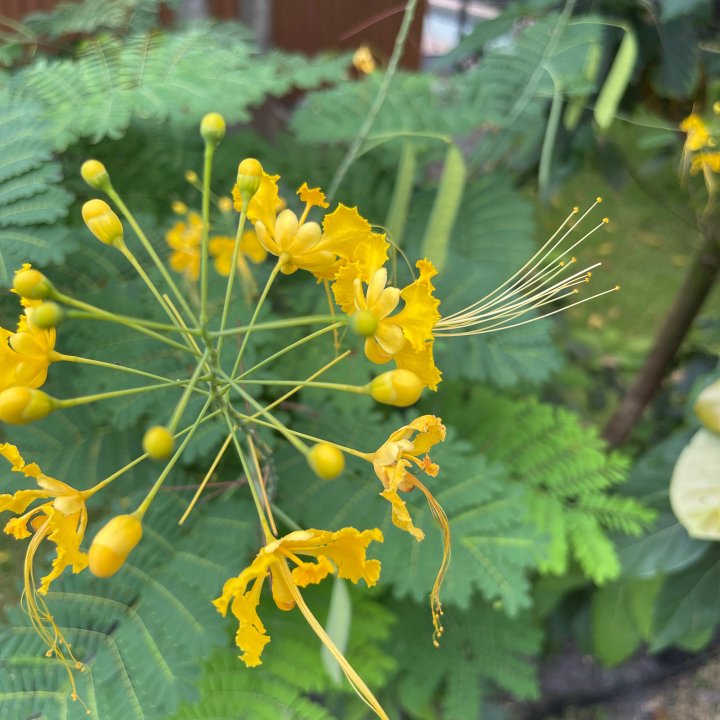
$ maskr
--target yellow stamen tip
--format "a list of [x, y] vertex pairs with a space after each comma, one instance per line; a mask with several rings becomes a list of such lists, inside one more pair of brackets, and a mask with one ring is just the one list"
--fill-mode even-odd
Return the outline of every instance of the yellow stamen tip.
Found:
[[579, 206], [574, 206], [572, 210], [572, 214], [576, 214], [580, 212], [580, 210]]
[[614, 291], [618, 291], [622, 288], [621, 287], [620, 285], [616, 285], [613, 289]]
[[602, 220], [603, 224], [608, 224], [610, 221], [608, 217], [604, 217]]
[[603, 202], [603, 198], [599, 196], [596, 199], [596, 201], [598, 204]]

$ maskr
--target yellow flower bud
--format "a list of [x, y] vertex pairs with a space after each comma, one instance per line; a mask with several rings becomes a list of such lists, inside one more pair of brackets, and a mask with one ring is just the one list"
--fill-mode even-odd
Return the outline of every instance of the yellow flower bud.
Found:
[[91, 159], [84, 162], [81, 167], [81, 174], [86, 183], [94, 189], [105, 191], [110, 187], [109, 175], [104, 165], [101, 162]]
[[184, 215], [189, 211], [186, 204], [180, 201], [174, 201], [171, 206], [173, 213], [180, 215]]
[[44, 299], [50, 296], [54, 288], [49, 280], [40, 272], [34, 269], [28, 264], [24, 264], [22, 268], [14, 273], [13, 290], [22, 297], [30, 299]]
[[24, 387], [13, 387], [0, 392], [0, 421], [10, 424], [21, 425], [44, 418], [55, 409], [56, 401], [41, 390]]
[[237, 178], [237, 187], [241, 195], [245, 195], [248, 199], [255, 195], [260, 185], [261, 180], [263, 176], [263, 168], [260, 162], [254, 158], [247, 158], [239, 163]]
[[170, 456], [174, 447], [174, 439], [172, 434], [165, 426], [153, 426], [147, 430], [143, 438], [143, 448], [150, 458], [154, 460], [163, 460]]
[[325, 480], [332, 480], [339, 476], [342, 472], [345, 465], [344, 453], [335, 446], [325, 442], [321, 442], [313, 446], [309, 451], [307, 455], [307, 461], [310, 467], [317, 476]]
[[368, 310], [362, 310], [353, 314], [350, 319], [350, 326], [353, 331], [364, 337], [370, 337], [374, 335], [378, 327], [378, 321], [375, 315]]
[[33, 326], [42, 329], [49, 329], [54, 328], [61, 323], [64, 318], [64, 312], [60, 306], [53, 302], [44, 302], [32, 309], [31, 321]]
[[215, 146], [220, 143], [224, 136], [226, 131], [226, 124], [223, 116], [216, 112], [212, 112], [205, 115], [201, 121], [200, 132], [203, 138], [207, 143]]
[[142, 521], [134, 515], [120, 515], [111, 519], [97, 534], [94, 538], [88, 553], [89, 568], [95, 576], [105, 578], [114, 575], [124, 564], [129, 554], [139, 542], [142, 536]]
[[720, 379], [706, 387], [699, 395], [694, 406], [694, 412], [706, 429], [716, 433], [720, 433]]
[[186, 181], [192, 184], [198, 183], [199, 178], [196, 172], [191, 170], [187, 170], [184, 176]]
[[88, 228], [97, 239], [106, 244], [116, 246], [120, 246], [124, 243], [123, 236], [123, 227], [119, 218], [111, 208], [105, 201], [98, 199], [93, 199], [86, 202], [82, 208], [82, 212], [83, 218]]
[[223, 196], [218, 199], [218, 207], [222, 213], [230, 213], [233, 209], [233, 199], [227, 196]]
[[420, 398], [424, 386], [416, 374], [406, 369], [397, 369], [383, 373], [375, 378], [369, 385], [370, 394], [377, 402], [398, 407], [406, 407], [412, 405]]

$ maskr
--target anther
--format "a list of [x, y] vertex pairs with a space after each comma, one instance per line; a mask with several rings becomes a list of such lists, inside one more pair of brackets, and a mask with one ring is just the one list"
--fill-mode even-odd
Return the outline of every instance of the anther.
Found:
[[572, 214], [576, 214], [580, 212], [580, 210], [579, 206], [574, 206], [572, 210]]
[[602, 220], [603, 224], [608, 224], [610, 222], [608, 217], [604, 217]]
[[599, 195], [596, 199], [596, 201], [598, 204], [603, 202], [602, 196], [601, 198]]

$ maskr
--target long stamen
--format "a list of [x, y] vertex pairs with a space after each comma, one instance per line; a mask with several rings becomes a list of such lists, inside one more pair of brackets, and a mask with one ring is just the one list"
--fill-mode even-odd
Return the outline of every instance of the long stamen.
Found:
[[[514, 322], [523, 316], [548, 304], [577, 293], [577, 286], [587, 283], [599, 262], [576, 272], [570, 272], [576, 261], [575, 257], [565, 260], [572, 251], [609, 221], [605, 218], [566, 248], [561, 246], [603, 199], [599, 198], [573, 222], [580, 211], [576, 206], [560, 226], [535, 254], [517, 271], [499, 286], [479, 300], [464, 309], [441, 318], [434, 328], [434, 336], [447, 337], [479, 334], [521, 325], [554, 314], [557, 310], [531, 318]], [[570, 307], [613, 291], [618, 288], [613, 288], [571, 304]]]

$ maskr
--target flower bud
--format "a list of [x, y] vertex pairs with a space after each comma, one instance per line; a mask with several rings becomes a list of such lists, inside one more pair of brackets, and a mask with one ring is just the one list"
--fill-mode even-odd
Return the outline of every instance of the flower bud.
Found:
[[226, 130], [226, 124], [223, 116], [216, 112], [212, 112], [205, 115], [202, 119], [200, 127], [200, 132], [204, 140], [210, 145], [217, 146], [224, 137]]
[[322, 442], [314, 445], [309, 451], [306, 457], [310, 467], [317, 476], [325, 480], [333, 480], [341, 474], [345, 465], [344, 453], [335, 446], [329, 443]]
[[239, 163], [237, 178], [237, 187], [242, 196], [247, 196], [248, 199], [255, 195], [260, 185], [261, 180], [263, 176], [263, 168], [261, 164], [257, 159], [251, 158], [247, 158]]
[[696, 415], [705, 428], [711, 432], [720, 433], [720, 379], [707, 387], [699, 394], [694, 406], [694, 411]]
[[397, 369], [383, 373], [372, 380], [369, 386], [370, 395], [379, 403], [401, 407], [406, 407], [412, 405], [420, 398], [423, 388], [423, 384], [416, 374], [406, 369]]
[[174, 439], [172, 434], [167, 427], [161, 426], [153, 426], [147, 430], [143, 438], [143, 448], [150, 458], [154, 460], [162, 460], [168, 458], [172, 452], [174, 447]]
[[233, 209], [233, 199], [227, 196], [223, 196], [218, 199], [218, 207], [222, 213], [230, 213]]
[[378, 321], [375, 315], [371, 312], [367, 310], [362, 310], [353, 314], [350, 318], [350, 326], [352, 330], [363, 337], [370, 337], [374, 335], [378, 327]]
[[140, 519], [133, 515], [118, 515], [104, 525], [94, 538], [88, 553], [89, 567], [92, 573], [98, 577], [105, 578], [114, 575], [124, 564], [129, 554], [139, 542], [142, 536], [142, 524]]
[[98, 190], [105, 191], [110, 187], [109, 175], [104, 165], [101, 162], [91, 159], [84, 162], [81, 167], [81, 174], [86, 183], [93, 188]]
[[24, 264], [22, 268], [14, 274], [13, 290], [22, 297], [30, 299], [44, 299], [50, 296], [53, 289], [52, 283], [39, 271], [33, 268], [28, 264]]
[[97, 239], [106, 244], [120, 247], [123, 243], [123, 227], [119, 218], [111, 208], [105, 201], [98, 199], [93, 199], [86, 202], [82, 208], [82, 212], [83, 218], [88, 228]]
[[49, 329], [54, 328], [61, 323], [64, 318], [64, 313], [61, 307], [57, 304], [53, 302], [42, 302], [39, 306], [32, 308], [31, 319], [32, 326], [42, 329]]
[[196, 172], [192, 170], [187, 170], [184, 175], [186, 181], [192, 184], [198, 183], [199, 178]]
[[24, 387], [13, 387], [0, 392], [0, 421], [10, 424], [21, 425], [44, 418], [55, 409], [56, 401], [41, 390]]
[[179, 215], [185, 215], [188, 211], [187, 205], [183, 202], [179, 201], [174, 201], [171, 206], [172, 212]]

